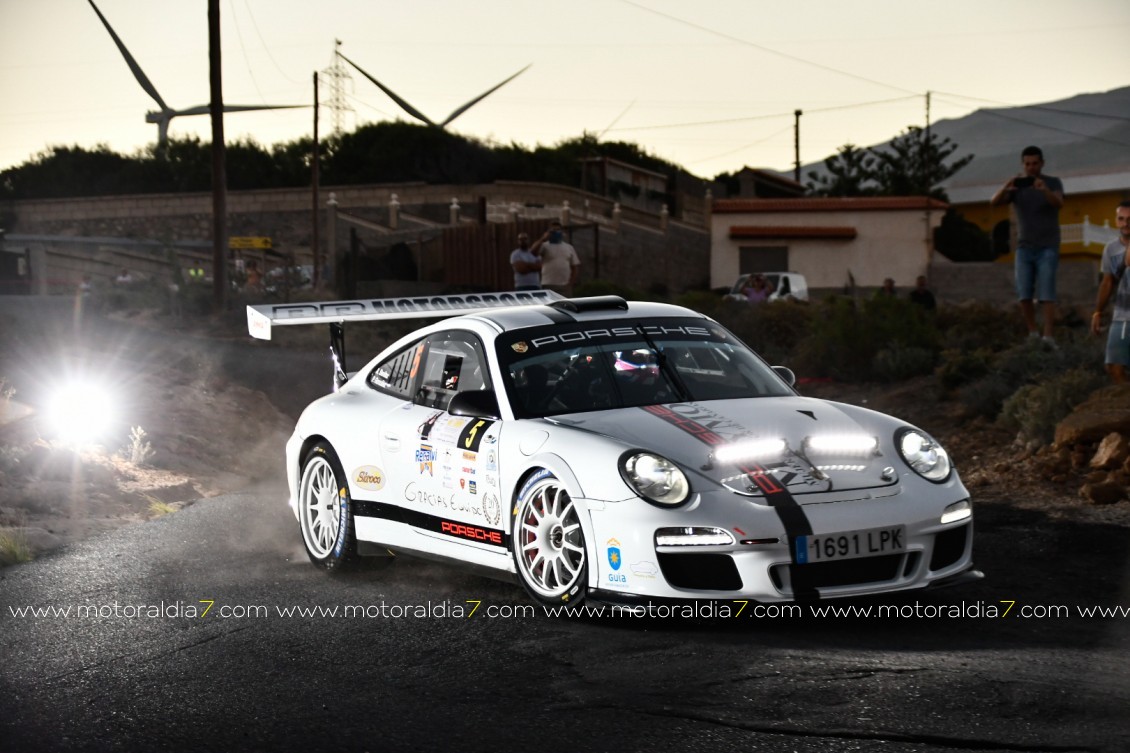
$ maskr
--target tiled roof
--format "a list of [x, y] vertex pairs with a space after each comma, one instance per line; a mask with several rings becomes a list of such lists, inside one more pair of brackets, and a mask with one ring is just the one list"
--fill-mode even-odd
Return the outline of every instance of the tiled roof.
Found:
[[802, 212], [857, 211], [946, 209], [949, 205], [936, 199], [924, 197], [849, 197], [845, 198], [749, 199], [721, 199], [713, 201], [712, 210], [716, 213]]
[[731, 226], [729, 233], [730, 239], [839, 239], [850, 240], [857, 237], [857, 228], [846, 226]]

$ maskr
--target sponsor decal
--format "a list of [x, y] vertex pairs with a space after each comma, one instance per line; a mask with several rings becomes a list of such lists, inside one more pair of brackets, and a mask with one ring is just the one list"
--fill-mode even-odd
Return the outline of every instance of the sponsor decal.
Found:
[[445, 314], [468, 309], [481, 309], [508, 306], [542, 304], [558, 299], [559, 295], [545, 290], [457, 295], [429, 296], [286, 304], [255, 307], [256, 312], [268, 313], [271, 320], [283, 322], [312, 319], [362, 318], [368, 316], [380, 316], [390, 318], [421, 316], [436, 312]]
[[440, 444], [451, 446], [456, 445], [461, 431], [468, 422], [468, 419], [461, 417], [450, 417], [437, 422], [430, 435], [431, 441]]
[[[557, 343], [566, 344], [621, 338], [640, 338], [636, 327], [615, 327], [559, 333], [533, 339], [528, 344], [534, 348], [539, 348]], [[699, 339], [711, 336], [711, 332], [708, 328], [699, 326], [677, 326], [647, 325], [642, 327], [643, 331], [652, 336], [681, 335]]]
[[622, 564], [622, 559], [619, 541], [613, 538], [607, 541], [607, 555], [609, 563], [613, 570], [619, 570]]
[[619, 541], [613, 538], [608, 540], [606, 547], [606, 552], [607, 560], [612, 570], [606, 577], [606, 581], [610, 586], [619, 587], [626, 586], [628, 581], [626, 574], [619, 572], [622, 565], [622, 555]]
[[424, 421], [418, 428], [419, 435], [421, 440], [427, 440], [429, 437], [437, 420], [442, 414], [442, 412], [435, 412]]
[[487, 460], [485, 469], [488, 471], [497, 471], [497, 456], [495, 450], [492, 449], [487, 452]]
[[477, 486], [476, 481], [472, 480], [468, 482], [468, 491], [473, 495], [477, 495]]
[[464, 475], [471, 476], [478, 474], [476, 470], [473, 466], [462, 466], [461, 471]]
[[462, 454], [463, 460], [471, 462], [475, 462], [479, 454], [475, 452], [465, 451]]
[[485, 478], [486, 485], [492, 487], [498, 487], [498, 480], [496, 476], [490, 475], [488, 474]]
[[489, 491], [484, 494], [483, 501], [483, 511], [486, 521], [491, 525], [497, 525], [501, 517], [501, 505], [499, 496]]
[[436, 454], [433, 448], [429, 445], [421, 445], [417, 450], [415, 455], [416, 461], [419, 465], [419, 474], [422, 475], [426, 472], [428, 476], [434, 476], [434, 463], [436, 459]]
[[494, 530], [447, 520], [441, 520], [440, 525], [440, 532], [456, 537], [499, 546], [503, 546], [503, 531]]
[[645, 560], [636, 563], [632, 563], [630, 567], [632, 574], [638, 577], [649, 579], [654, 579], [658, 572], [658, 568], [655, 562]]
[[461, 489], [465, 489], [466, 485], [466, 479], [461, 477], [459, 480], [459, 485]]
[[523, 354], [529, 350], [529, 346], [524, 341], [520, 341], [511, 345], [511, 347], [516, 353]]
[[496, 422], [484, 419], [478, 419], [471, 422], [460, 432], [456, 446], [466, 451], [477, 453], [486, 431]]
[[353, 481], [356, 486], [368, 490], [378, 491], [383, 488], [385, 478], [382, 470], [376, 466], [366, 465], [355, 470], [353, 474]]

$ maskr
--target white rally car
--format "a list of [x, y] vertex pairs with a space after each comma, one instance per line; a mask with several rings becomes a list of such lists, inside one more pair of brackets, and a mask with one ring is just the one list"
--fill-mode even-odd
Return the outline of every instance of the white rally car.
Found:
[[[927, 433], [900, 420], [859, 407], [801, 397], [787, 368], [769, 366], [716, 321], [682, 307], [614, 298], [562, 299], [554, 293], [540, 292], [249, 306], [249, 331], [262, 338], [280, 324], [330, 323], [337, 389], [306, 408], [286, 448], [290, 501], [311, 561], [332, 571], [366, 556], [401, 552], [453, 561], [518, 579], [532, 598], [544, 604], [576, 603], [586, 598], [629, 603], [699, 599], [739, 599], [770, 602], [867, 595], [961, 582], [982, 576], [972, 569], [972, 511], [970, 498], [943, 448]], [[444, 317], [403, 338], [350, 375], [344, 365], [342, 325], [347, 322], [397, 317]]]

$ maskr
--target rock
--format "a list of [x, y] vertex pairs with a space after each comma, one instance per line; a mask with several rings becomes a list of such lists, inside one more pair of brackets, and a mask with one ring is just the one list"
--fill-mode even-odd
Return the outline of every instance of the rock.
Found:
[[1130, 436], [1130, 383], [1109, 386], [1095, 391], [1088, 399], [1076, 407], [1074, 411], [1058, 424], [1055, 431], [1055, 444], [1058, 448], [1084, 442], [1098, 442], [1112, 432], [1121, 433]]
[[1113, 432], [1103, 438], [1089, 464], [1092, 469], [1113, 469], [1122, 465], [1130, 456], [1130, 439], [1125, 435]]
[[1080, 490], [1079, 495], [1096, 505], [1111, 505], [1127, 498], [1127, 490], [1124, 485], [1108, 481], [1096, 483], [1087, 483]]

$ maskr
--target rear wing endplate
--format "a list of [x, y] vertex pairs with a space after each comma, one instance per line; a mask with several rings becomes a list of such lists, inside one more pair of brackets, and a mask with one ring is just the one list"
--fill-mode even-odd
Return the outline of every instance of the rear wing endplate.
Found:
[[547, 290], [511, 292], [333, 301], [270, 304], [247, 306], [248, 331], [254, 338], [270, 340], [273, 327], [289, 325], [338, 323], [419, 318], [443, 318], [503, 307], [547, 304], [563, 298], [560, 294]]

